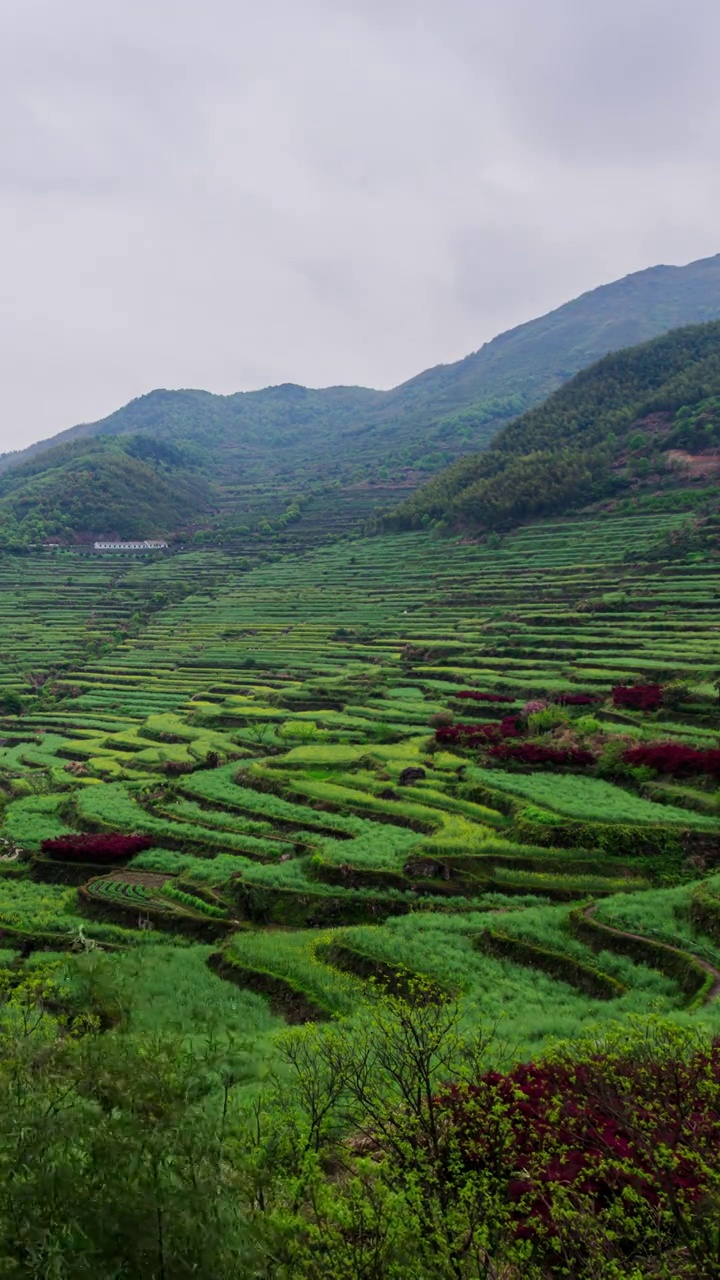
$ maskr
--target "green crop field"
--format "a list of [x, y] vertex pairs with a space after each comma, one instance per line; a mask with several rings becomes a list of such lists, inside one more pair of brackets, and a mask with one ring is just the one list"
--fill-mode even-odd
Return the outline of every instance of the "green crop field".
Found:
[[[720, 514], [720, 255], [687, 266], [650, 268], [598, 289], [388, 391], [284, 383], [253, 392], [151, 391], [105, 417], [0, 456], [0, 1273], [13, 1280], [716, 1280], [720, 1274]], [[282, 115], [249, 30], [201, 77], [220, 25], [203, 11], [198, 41], [186, 41], [179, 30], [162, 30], [162, 57], [149, 57], [125, 10], [113, 16], [114, 60], [83, 57], [83, 37], [63, 11], [69, 56], [49, 57], [47, 20], [19, 60], [34, 135], [53, 128], [51, 153], [72, 186], [65, 155], [91, 68], [110, 105], [122, 90], [183, 133], [182, 170], [204, 203], [198, 156], [227, 120], [241, 160], [215, 219], [220, 228], [234, 195], [281, 227], [282, 206], [245, 181], [243, 119], [232, 111], [232, 79]], [[273, 25], [273, 63], [292, 89], [309, 78], [299, 32], [307, 30], [361, 117], [386, 86], [413, 118], [394, 49], [356, 23], [347, 42], [338, 5], [330, 22]], [[122, 380], [124, 308], [96, 271], [92, 316], [95, 390]], [[72, 301], [62, 300], [68, 316], [40, 386], [24, 390], [7, 430], [19, 442], [35, 393], [53, 404], [53, 359], [73, 382]], [[211, 325], [200, 255], [174, 272], [191, 304], [174, 329]], [[276, 308], [281, 269], [252, 323], [281, 349], [294, 319]], [[104, 110], [88, 117], [85, 142], [108, 131], [135, 142], [137, 114]], [[423, 12], [429, 103], [449, 47]], [[254, 290], [234, 290], [228, 282], [227, 350]], [[312, 151], [322, 153], [324, 98], [346, 124], [336, 85], [317, 98]], [[552, 71], [580, 84], [568, 27]], [[366, 45], [391, 76], [347, 77], [342, 57], [362, 68]], [[401, 15], [386, 28], [411, 58], [423, 50]], [[325, 264], [304, 281], [341, 316]], [[327, 192], [355, 169], [353, 127]], [[113, 261], [133, 247], [131, 233], [105, 237]], [[114, 342], [103, 343], [103, 297], [112, 299]], [[72, 67], [74, 111], [54, 107]], [[143, 137], [151, 169], [166, 182], [161, 152]], [[697, 184], [675, 202], [698, 220]], [[274, 151], [297, 157], [300, 126]], [[161, 324], [146, 359], [177, 335]], [[35, 174], [30, 195], [40, 211], [48, 184]], [[308, 192], [292, 180], [302, 232]], [[152, 318], [153, 270], [138, 296]], [[137, 96], [145, 63], [158, 91]], [[612, 50], [635, 67], [620, 29]], [[141, 77], [114, 74], [130, 54]], [[435, 137], [423, 125], [425, 166]], [[181, 44], [193, 71], [178, 75]], [[232, 77], [238, 56], [253, 72]]]
[[[553, 1044], [659, 1017], [678, 1027], [720, 1036], [720, 1005], [711, 975], [720, 975], [720, 804], [716, 758], [720, 729], [716, 635], [717, 560], [691, 563], [650, 554], [678, 516], [656, 514], [559, 521], [507, 535], [498, 547], [416, 532], [345, 540], [249, 567], [211, 549], [175, 554], [158, 563], [108, 562], [67, 553], [2, 558], [0, 752], [3, 830], [0, 863], [0, 931], [4, 973], [54, 974], [61, 1004], [100, 1019], [105, 1039], [141, 1053], [148, 1036], [169, 1037], [200, 1063], [211, 1045], [232, 1067], [233, 1087], [250, 1106], [287, 1066], [284, 1047], [289, 1025], [320, 1036], [330, 1023], [361, 1039], [386, 985], [405, 990], [418, 980], [458, 1010], [462, 1035], [490, 1025], [505, 1056], [534, 1060]], [[48, 840], [142, 836], [140, 851], [108, 863], [101, 854], [58, 855]], [[678, 773], [633, 762], [632, 752], [659, 744], [683, 751], [692, 763]], [[659, 701], [646, 711], [612, 698], [613, 686], [660, 687]]]
[[[315, 936], [358, 938], [371, 954], [435, 977], [462, 964], [454, 949], [472, 946], [474, 981], [467, 986], [468, 1009], [483, 1011], [477, 991], [492, 989], [523, 1052], [598, 1013], [588, 995], [508, 954], [500, 959], [476, 945], [485, 919], [502, 912], [510, 932], [537, 918], [543, 943], [577, 959], [585, 944], [565, 937], [562, 921], [573, 903], [598, 899], [609, 920], [615, 903], [656, 900], [711, 867], [720, 832], [715, 776], [674, 780], [622, 763], [629, 746], [661, 740], [712, 749], [718, 735], [713, 601], [718, 582], [713, 563], [643, 562], [642, 555], [678, 517], [654, 514], [557, 522], [510, 535], [496, 548], [414, 533], [342, 542], [248, 569], [211, 550], [179, 554], [156, 564], [98, 560], [68, 553], [4, 558], [0, 567], [7, 605], [0, 642], [11, 656], [4, 681], [24, 701], [21, 714], [5, 711], [0, 748], [6, 837], [19, 851], [4, 882], [3, 920], [18, 931], [120, 939], [135, 952], [164, 935], [167, 947], [202, 947], [212, 938], [230, 961], [242, 951], [243, 973], [272, 974], [316, 999], [340, 981], [315, 949]], [[487, 751], [439, 740], [438, 724], [500, 723], [504, 714], [526, 724], [514, 742], [591, 751], [592, 767], [506, 765]], [[127, 868], [67, 867], [41, 850], [42, 841], [74, 832], [142, 834], [150, 845]], [[649, 988], [633, 969], [621, 979], [628, 992], [604, 1016], [674, 1003], [667, 977]], [[660, 709], [642, 712], [613, 705], [611, 686], [655, 682], [675, 691]], [[268, 942], [278, 927], [307, 931], [307, 942], [283, 952]], [[541, 983], [543, 1015], [531, 1027], [525, 1014], [528, 982]], [[305, 991], [311, 960], [323, 980]], [[585, 694], [587, 706], [562, 701]]]

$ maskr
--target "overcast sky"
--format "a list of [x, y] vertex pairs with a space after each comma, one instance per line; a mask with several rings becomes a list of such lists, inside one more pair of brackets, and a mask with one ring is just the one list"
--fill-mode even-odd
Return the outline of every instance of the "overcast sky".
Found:
[[81, 421], [94, 420], [153, 387], [201, 387], [223, 393], [286, 381], [391, 386], [432, 364], [460, 358], [496, 334], [601, 283], [658, 262], [681, 263], [720, 251], [720, 81], [717, 74], [720, 16], [717, 0], [472, 0], [61, 0], [3, 0], [0, 12], [0, 339], [2, 343], [0, 449], [16, 448]]

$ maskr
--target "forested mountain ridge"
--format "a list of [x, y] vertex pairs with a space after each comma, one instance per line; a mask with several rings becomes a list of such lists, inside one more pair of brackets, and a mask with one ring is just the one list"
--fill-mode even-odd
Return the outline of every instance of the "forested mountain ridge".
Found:
[[513, 421], [498, 434], [487, 452], [463, 458], [428, 482], [386, 518], [392, 527], [409, 528], [438, 522], [496, 530], [509, 528], [525, 519], [574, 511], [594, 502], [654, 491], [715, 479], [720, 469], [720, 321], [679, 329], [646, 343], [607, 356], [571, 379], [542, 404]]
[[[0, 485], [0, 543], [26, 542], [42, 536], [84, 535], [92, 511], [81, 498], [99, 476], [103, 486], [103, 527], [146, 534], [198, 525], [245, 522], [248, 505], [262, 517], [286, 508], [315, 485], [400, 484], [413, 487], [461, 456], [487, 447], [500, 429], [602, 355], [691, 322], [720, 318], [720, 254], [682, 267], [656, 266], [591, 291], [540, 318], [503, 333], [460, 362], [433, 367], [388, 392], [345, 386], [314, 390], [291, 384], [222, 396], [199, 390], [156, 390], [133, 401], [101, 421], [77, 426], [21, 452], [0, 456], [0, 472], [7, 472], [9, 485]], [[154, 472], [161, 490], [171, 474], [180, 499], [174, 504], [163, 490], [162, 502], [148, 504]], [[141, 454], [140, 439], [178, 451], [173, 458]], [[138, 470], [138, 505], [134, 503], [126, 472]], [[258, 500], [257, 486], [273, 490], [270, 506]]]
[[187, 524], [212, 509], [213, 489], [195, 464], [191, 452], [149, 437], [129, 435], [107, 441], [92, 439], [67, 442], [36, 456], [0, 475], [0, 539], [9, 546], [41, 541], [48, 536], [69, 541], [98, 534], [128, 538], [141, 537]]

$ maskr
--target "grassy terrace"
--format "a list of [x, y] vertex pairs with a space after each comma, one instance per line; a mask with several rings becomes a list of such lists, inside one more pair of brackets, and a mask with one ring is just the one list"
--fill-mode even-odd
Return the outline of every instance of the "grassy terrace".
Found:
[[62, 671], [95, 653], [116, 645], [127, 631], [136, 629], [150, 612], [167, 602], [168, 595], [180, 596], [220, 576], [227, 568], [227, 560], [219, 554], [212, 558], [193, 552], [172, 560], [144, 559], [127, 555], [100, 556], [62, 551], [37, 555], [0, 555], [0, 691], [23, 689], [30, 672], [43, 676], [56, 669]]
[[[659, 1011], [716, 1025], [715, 1002], [691, 1005], [681, 971], [646, 954], [625, 955], [573, 924], [576, 909], [594, 901], [597, 922], [674, 943], [685, 953], [720, 962], [712, 931], [714, 870], [720, 850], [717, 777], [668, 778], [621, 768], [618, 755], [634, 743], [669, 740], [708, 750], [718, 741], [715, 559], [683, 563], [638, 560], [679, 517], [654, 515], [560, 522], [517, 532], [494, 548], [416, 534], [341, 542], [242, 571], [232, 556], [208, 550], [181, 554], [150, 563], [50, 555], [1, 560], [3, 665], [0, 685], [26, 698], [24, 713], [2, 717], [0, 758], [5, 836], [23, 855], [0, 864], [0, 941], [11, 949], [27, 937], [63, 952], [81, 935], [119, 948], [110, 961], [139, 1002], [129, 1028], [145, 1026], [146, 1010], [182, 990], [177, 1022], [199, 1037], [213, 1015], [233, 1026], [247, 1017], [260, 1046], [247, 1083], [260, 1077], [284, 1021], [363, 1014], [372, 974], [408, 968], [461, 995], [468, 1020], [499, 1015], [520, 1052], [533, 1054], [549, 1038], [638, 1012]], [[476, 749], [436, 744], [431, 719], [495, 723], [522, 712], [525, 702], [584, 692], [597, 700], [523, 731], [522, 741], [560, 748], [570, 740], [596, 755], [593, 768], [507, 765]], [[68, 865], [41, 852], [42, 840], [74, 832], [142, 834], [151, 844], [127, 866]], [[653, 713], [625, 710], [610, 701], [613, 684], [683, 684]], [[61, 661], [60, 676], [30, 689], [28, 671], [48, 672]], [[497, 695], [498, 703], [457, 699], [462, 690]], [[694, 907], [706, 873], [708, 901]], [[615, 742], [615, 766], [601, 764]]]

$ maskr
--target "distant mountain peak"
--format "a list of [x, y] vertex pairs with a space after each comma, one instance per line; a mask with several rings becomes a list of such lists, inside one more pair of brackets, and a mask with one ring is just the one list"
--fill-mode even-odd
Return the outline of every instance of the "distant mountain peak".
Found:
[[[0, 472], [9, 473], [32, 459], [46, 456], [45, 481], [35, 478], [20, 510], [23, 520], [33, 516], [33, 504], [54, 467], [64, 465], [56, 448], [81, 441], [104, 441], [107, 449], [114, 437], [146, 437], [167, 448], [178, 447], [187, 467], [213, 489], [215, 508], [226, 518], [233, 502], [258, 507], [254, 486], [267, 495], [267, 510], [276, 509], [282, 487], [294, 495], [315, 484], [382, 480], [405, 486], [417, 484], [457, 457], [486, 448], [504, 425], [544, 399], [576, 373], [607, 354], [689, 324], [720, 319], [720, 253], [684, 266], [657, 265], [598, 287], [544, 315], [505, 332], [461, 360], [427, 369], [388, 392], [344, 385], [316, 390], [289, 381], [257, 391], [218, 395], [198, 389], [153, 389], [98, 422], [81, 424], [16, 454], [0, 458]], [[62, 508], [62, 472], [49, 487]], [[148, 464], [162, 469], [172, 463], [159, 457]], [[0, 542], [4, 498], [0, 487]], [[187, 493], [199, 492], [196, 485], [188, 484]]]

